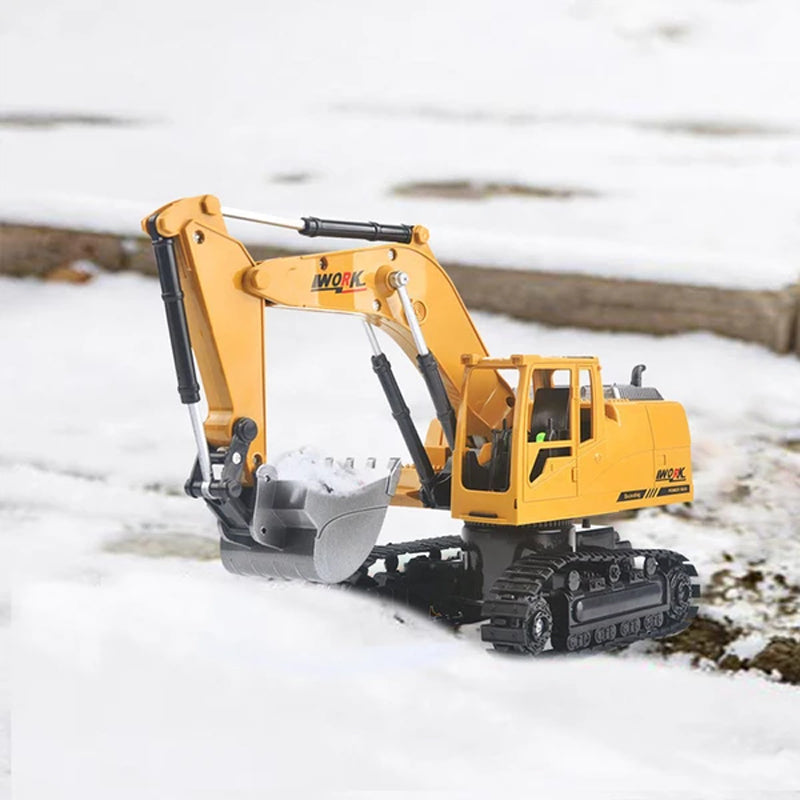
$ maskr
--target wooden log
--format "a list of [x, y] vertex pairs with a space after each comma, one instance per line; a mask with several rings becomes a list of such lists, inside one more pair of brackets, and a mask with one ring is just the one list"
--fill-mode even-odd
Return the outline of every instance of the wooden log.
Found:
[[760, 343], [781, 354], [797, 350], [799, 293], [796, 287], [774, 290], [729, 289], [710, 286], [694, 286], [663, 282], [613, 279], [577, 274], [480, 268], [453, 264], [446, 267], [468, 306], [556, 326], [569, 326], [602, 330], [634, 331], [653, 334], [667, 334], [705, 330], [733, 338]]
[[[444, 263], [469, 308], [495, 312], [548, 325], [666, 335], [691, 331], [709, 331], [728, 337], [759, 343], [779, 353], [800, 352], [800, 285], [774, 290], [731, 289], [664, 282], [606, 278], [574, 273], [502, 269]], [[147, 238], [49, 227], [0, 223], [0, 274], [44, 276], [55, 269], [86, 259], [109, 271], [130, 270], [152, 275], [156, 273], [150, 244]], [[249, 251], [259, 260], [297, 251], [253, 244]]]

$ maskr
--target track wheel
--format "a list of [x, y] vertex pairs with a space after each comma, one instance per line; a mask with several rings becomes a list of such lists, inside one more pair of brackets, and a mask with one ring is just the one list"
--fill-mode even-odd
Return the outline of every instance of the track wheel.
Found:
[[553, 627], [553, 619], [551, 610], [547, 601], [541, 597], [530, 600], [523, 622], [524, 645], [527, 652], [533, 655], [540, 654], [550, 639]]
[[668, 574], [667, 578], [670, 594], [670, 607], [667, 613], [669, 617], [675, 620], [681, 620], [687, 613], [691, 604], [692, 596], [692, 591], [691, 580], [688, 574], [680, 567], [675, 567]]

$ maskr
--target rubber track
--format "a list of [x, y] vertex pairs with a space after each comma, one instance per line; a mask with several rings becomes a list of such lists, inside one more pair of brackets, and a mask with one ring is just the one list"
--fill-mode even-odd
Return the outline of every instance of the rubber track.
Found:
[[414, 540], [395, 544], [377, 545], [373, 548], [370, 554], [360, 567], [359, 572], [363, 572], [369, 569], [376, 561], [384, 559], [392, 555], [399, 557], [406, 555], [411, 555], [429, 552], [432, 550], [465, 549], [465, 542], [458, 536], [443, 536], [426, 539]]
[[[553, 576], [568, 566], [586, 565], [599, 567], [598, 572], [616, 559], [653, 556], [660, 561], [668, 561], [667, 572], [677, 566], [682, 566], [692, 581], [692, 598], [699, 596], [699, 588], [694, 580], [697, 574], [696, 570], [681, 554], [668, 550], [632, 550], [598, 551], [584, 550], [573, 553], [557, 554], [532, 554], [519, 559], [507, 568], [495, 582], [483, 607], [483, 614], [491, 620], [482, 627], [482, 639], [500, 645], [499, 649], [523, 653], [527, 652], [519, 643], [508, 640], [514, 631], [520, 631], [529, 601], [540, 595], [546, 596]], [[577, 654], [616, 648], [639, 640], [674, 635], [687, 627], [698, 610], [691, 604], [683, 619], [672, 621], [665, 613], [662, 625], [654, 629], [645, 629], [644, 624], [636, 635], [617, 636], [611, 641], [596, 643], [592, 634], [590, 644], [573, 651]], [[597, 628], [613, 624], [613, 619], [598, 622]], [[647, 616], [647, 610], [643, 609], [640, 617]]]

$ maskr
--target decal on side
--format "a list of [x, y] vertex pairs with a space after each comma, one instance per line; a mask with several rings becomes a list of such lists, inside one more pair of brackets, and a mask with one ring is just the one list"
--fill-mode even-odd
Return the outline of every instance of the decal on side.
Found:
[[363, 280], [363, 270], [350, 273], [349, 272], [317, 273], [313, 278], [311, 288], [311, 292], [332, 291], [338, 294], [364, 291], [368, 288]]
[[655, 480], [658, 482], [678, 482], [687, 480], [685, 473], [686, 466], [682, 467], [678, 467], [661, 469], [657, 471]]
[[659, 489], [658, 494], [659, 497], [669, 495], [689, 493], [690, 489], [690, 486], [686, 484], [682, 485], [676, 486], [669, 486]]
[[643, 499], [647, 490], [643, 489], [634, 490], [624, 491], [620, 493], [617, 499], [617, 503], [635, 500]]

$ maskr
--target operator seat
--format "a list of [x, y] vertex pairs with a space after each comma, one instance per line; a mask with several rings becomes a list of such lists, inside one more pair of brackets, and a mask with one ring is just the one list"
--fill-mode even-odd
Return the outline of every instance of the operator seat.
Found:
[[[540, 434], [544, 434], [545, 441], [570, 440], [570, 399], [571, 391], [569, 387], [542, 387], [535, 390], [528, 441], [535, 442]], [[571, 455], [571, 447], [562, 447], [558, 448], [540, 448], [528, 479], [533, 483], [542, 473], [548, 458]]]
[[570, 439], [570, 387], [547, 388], [543, 387], [535, 390], [529, 437], [529, 441], [536, 441], [537, 434], [544, 433], [546, 441]]

